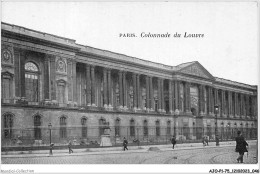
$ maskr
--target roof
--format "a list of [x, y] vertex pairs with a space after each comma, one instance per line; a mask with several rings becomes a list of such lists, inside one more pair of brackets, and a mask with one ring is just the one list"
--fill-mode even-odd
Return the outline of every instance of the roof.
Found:
[[[138, 58], [129, 56], [122, 54], [96, 48], [76, 43], [76, 40], [71, 39], [59, 36], [46, 33], [30, 29], [24, 27], [6, 23], [2, 22], [1, 23], [1, 29], [21, 35], [29, 36], [32, 37], [43, 40], [49, 41], [60, 44], [74, 47], [81, 52], [85, 52], [87, 53], [94, 54], [107, 57], [114, 59], [131, 62], [134, 63], [164, 70], [166, 70], [174, 72], [178, 72], [193, 65], [194, 64], [199, 64], [199, 65], [203, 70], [207, 74], [213, 77], [198, 61], [195, 61], [183, 63], [176, 66], [172, 66], [166, 65], [159, 63], [154, 62], [145, 60]], [[234, 85], [246, 88], [248, 88], [256, 90], [258, 86], [254, 86], [241, 83], [221, 78], [215, 77], [214, 77], [216, 82], [222, 83], [230, 85]], [[189, 72], [190, 75], [194, 72]]]

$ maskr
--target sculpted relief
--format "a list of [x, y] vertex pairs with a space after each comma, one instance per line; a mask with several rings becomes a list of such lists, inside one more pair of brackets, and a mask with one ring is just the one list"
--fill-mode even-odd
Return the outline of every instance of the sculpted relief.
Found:
[[189, 74], [194, 75], [206, 78], [209, 78], [198, 65], [194, 65], [190, 66], [180, 71], [187, 74]]

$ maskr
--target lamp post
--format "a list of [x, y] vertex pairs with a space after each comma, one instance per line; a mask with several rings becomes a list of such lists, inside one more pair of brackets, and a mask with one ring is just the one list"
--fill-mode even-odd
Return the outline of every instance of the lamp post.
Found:
[[215, 112], [215, 117], [216, 121], [215, 126], [215, 134], [216, 146], [219, 146], [219, 139], [218, 134], [217, 121], [217, 115], [219, 110], [219, 106], [217, 105], [214, 106]]
[[49, 134], [50, 140], [50, 150], [49, 155], [52, 155], [52, 147], [51, 138], [51, 134], [52, 124], [50, 123], [48, 124], [49, 132], [50, 136]]

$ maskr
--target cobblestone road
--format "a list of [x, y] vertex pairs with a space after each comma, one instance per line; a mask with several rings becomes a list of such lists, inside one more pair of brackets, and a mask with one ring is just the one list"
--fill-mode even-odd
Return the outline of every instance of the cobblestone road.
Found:
[[[96, 155], [92, 154], [73, 156], [42, 157], [20, 158], [2, 158], [2, 163], [5, 164], [232, 164], [236, 163], [236, 159], [239, 155], [234, 150], [234, 146], [230, 147], [206, 148], [195, 149], [185, 150], [180, 150], [176, 149], [169, 151], [150, 151], [139, 153], [128, 153], [124, 152], [116, 154], [100, 154]], [[249, 155], [245, 154], [244, 159], [244, 163], [249, 164], [256, 164], [256, 153], [257, 145], [251, 145], [249, 149]]]

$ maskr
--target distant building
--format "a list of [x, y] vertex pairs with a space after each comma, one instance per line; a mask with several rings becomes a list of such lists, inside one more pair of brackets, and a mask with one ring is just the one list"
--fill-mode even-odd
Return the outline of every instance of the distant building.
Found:
[[[74, 40], [36, 31], [19, 26], [2, 23], [2, 48], [1, 57], [2, 77], [1, 81], [2, 87], [1, 103], [2, 109], [1, 125], [2, 133], [2, 146], [11, 146], [16, 144], [18, 139], [25, 144], [49, 144], [49, 122], [52, 126], [52, 142], [59, 144], [67, 143], [69, 139], [77, 143], [83, 142], [88, 143], [100, 140], [100, 136], [104, 134], [104, 127], [109, 127], [112, 143], [120, 142], [124, 136], [131, 140], [138, 139], [142, 141], [163, 141], [174, 135], [179, 139], [186, 140], [194, 140], [206, 135], [211, 139], [215, 140], [215, 133], [223, 139], [231, 139], [235, 136], [238, 129], [243, 131], [244, 136], [248, 138], [257, 138], [257, 87], [212, 76], [198, 61], [181, 64], [177, 66], [170, 66], [152, 62], [112, 52], [78, 44]], [[219, 106], [216, 119], [214, 106]]]

